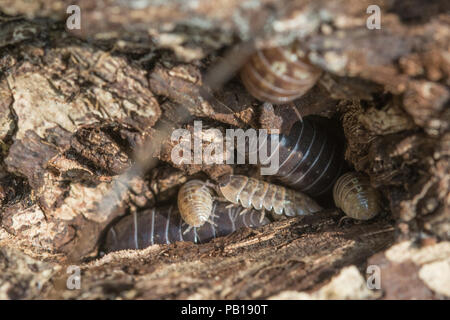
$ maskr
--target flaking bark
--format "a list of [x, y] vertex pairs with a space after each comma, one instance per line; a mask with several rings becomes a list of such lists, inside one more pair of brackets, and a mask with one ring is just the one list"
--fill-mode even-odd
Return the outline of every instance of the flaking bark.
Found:
[[[82, 9], [82, 30], [65, 31], [66, 7], [74, 1], [56, 0], [20, 1], [1, 0], [0, 5], [0, 224], [0, 298], [237, 298], [449, 298], [448, 288], [439, 284], [437, 274], [449, 277], [450, 203], [450, 103], [449, 79], [450, 24], [449, 1], [384, 1], [302, 1], [258, 0], [250, 3], [239, 1], [166, 1], [164, 6], [154, 1], [144, 1], [139, 8], [126, 1], [75, 1]], [[311, 91], [293, 103], [303, 116], [315, 113], [338, 120], [347, 141], [345, 156], [350, 166], [369, 175], [386, 200], [384, 215], [368, 223], [339, 222], [341, 215], [330, 211], [311, 217], [279, 221], [254, 231], [246, 230], [201, 246], [186, 243], [108, 254], [99, 260], [98, 246], [107, 225], [122, 215], [163, 203], [173, 203], [179, 186], [191, 177], [213, 180], [228, 172], [258, 174], [252, 166], [209, 165], [181, 166], [171, 163], [169, 136], [160, 141], [155, 132], [162, 127], [189, 129], [195, 118], [218, 128], [280, 128], [285, 132], [296, 118], [291, 107], [267, 108], [249, 95], [234, 74], [208, 73], [219, 62], [229, 63], [232, 71], [235, 54], [227, 54], [232, 47], [252, 40], [255, 47], [288, 43], [296, 37], [310, 53], [311, 61], [326, 73]], [[108, 213], [100, 214], [97, 207], [125, 171], [134, 165], [136, 150], [153, 140], [159, 142], [154, 153], [161, 162], [144, 175], [133, 178], [126, 192], [110, 199]], [[364, 275], [367, 264], [383, 265], [382, 295], [361, 291], [345, 296], [340, 285], [355, 275], [353, 265]], [[79, 262], [83, 270], [83, 288], [79, 291], [66, 291], [66, 265]], [[366, 29], [366, 8], [376, 3], [382, 10], [381, 30]], [[200, 91], [217, 82], [222, 85], [206, 99]], [[361, 275], [355, 280], [365, 282]]]

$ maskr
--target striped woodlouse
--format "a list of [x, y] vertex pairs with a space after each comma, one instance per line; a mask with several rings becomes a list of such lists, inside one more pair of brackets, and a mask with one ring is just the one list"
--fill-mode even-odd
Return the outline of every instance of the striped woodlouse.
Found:
[[360, 173], [354, 172], [348, 172], [341, 176], [337, 181], [333, 189], [333, 196], [336, 206], [341, 209], [348, 216], [354, 219], [361, 220], [368, 220], [376, 216], [381, 211], [380, 202], [380, 193], [373, 187], [371, 185], [368, 177]]
[[184, 221], [190, 226], [186, 231], [187, 232], [193, 227], [200, 227], [205, 224], [205, 222], [213, 223], [212, 218], [214, 218], [213, 213], [213, 203], [214, 199], [213, 192], [206, 184], [205, 182], [198, 180], [190, 180], [181, 187], [178, 193], [177, 202], [180, 214]]
[[344, 145], [342, 139], [333, 135], [331, 131], [315, 119], [311, 119], [308, 117], [300, 121], [295, 122], [288, 135], [280, 135], [278, 145], [272, 149], [271, 144], [270, 134], [267, 139], [267, 143], [262, 143], [259, 148], [267, 148], [267, 151], [275, 150], [268, 159], [268, 163], [273, 162], [272, 158], [278, 156], [279, 158], [279, 169], [275, 176], [279, 181], [293, 189], [301, 191], [313, 197], [316, 197], [329, 191], [344, 169], [344, 160], [343, 155]]
[[247, 210], [253, 208], [257, 210], [262, 210], [262, 218], [263, 220], [265, 211], [272, 211], [278, 215], [284, 214], [287, 216], [304, 215], [316, 212], [322, 209], [315, 201], [306, 195], [299, 192], [282, 187], [277, 185], [240, 175], [228, 175], [221, 178], [217, 187], [218, 193], [228, 201], [234, 204], [240, 204]]
[[268, 48], [256, 51], [242, 68], [240, 74], [242, 82], [251, 95], [262, 101], [277, 104], [282, 104], [287, 103], [296, 99], [303, 95], [316, 84], [321, 75], [322, 71], [310, 63], [306, 57], [306, 53], [301, 50], [299, 41], [295, 41], [289, 45], [280, 47]]
[[126, 216], [110, 227], [106, 235], [102, 250], [106, 252], [129, 249], [141, 249], [154, 244], [169, 244], [179, 241], [190, 241], [196, 243], [205, 243], [215, 238], [221, 237], [229, 234], [244, 227], [251, 228], [262, 226], [271, 222], [266, 218], [261, 222], [259, 219], [260, 213], [254, 210], [249, 211], [245, 214], [239, 214], [243, 210], [238, 207], [229, 207], [224, 203], [218, 203], [213, 205], [213, 212], [217, 212], [212, 219], [213, 224], [205, 224], [200, 227], [194, 227], [190, 231], [186, 232], [189, 227], [183, 220], [178, 210], [174, 206], [149, 209]]

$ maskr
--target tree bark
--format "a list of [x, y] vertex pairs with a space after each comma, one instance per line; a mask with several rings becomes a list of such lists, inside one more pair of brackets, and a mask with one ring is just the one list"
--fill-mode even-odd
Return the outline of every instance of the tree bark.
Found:
[[[450, 97], [449, 84], [450, 18], [448, 1], [307, 1], [256, 0], [251, 3], [239, 1], [166, 1], [164, 5], [157, 2], [39, 0], [34, 2], [1, 0], [0, 5], [0, 298], [179, 298], [216, 299], [433, 298], [450, 297], [449, 288], [436, 279], [450, 276]], [[203, 245], [183, 243], [152, 246], [144, 250], [116, 252], [100, 257], [99, 247], [106, 228], [119, 217], [164, 203], [176, 203], [176, 191], [191, 176], [214, 181], [223, 173], [255, 172], [251, 166], [217, 165], [177, 165], [172, 162], [169, 130], [178, 127], [190, 128], [193, 119], [202, 119], [215, 128], [268, 128], [277, 126], [284, 130], [293, 117], [286, 105], [268, 109], [248, 94], [233, 72], [253, 49], [290, 43], [295, 39], [300, 40], [313, 64], [325, 71], [317, 86], [293, 103], [303, 116], [313, 114], [337, 119], [346, 139], [345, 158], [349, 166], [367, 174], [384, 197], [386, 214], [366, 223], [339, 222], [342, 214], [332, 208], [313, 216], [281, 220], [254, 230], [246, 229]], [[381, 266], [382, 290], [343, 290], [348, 283], [365, 284], [367, 265]], [[77, 263], [82, 269], [83, 288], [73, 291], [66, 289], [66, 266]], [[81, 30], [66, 30], [67, 7], [73, 3], [81, 7]], [[375, 4], [381, 8], [381, 29], [367, 29], [367, 6]], [[154, 156], [159, 163], [148, 162]]]

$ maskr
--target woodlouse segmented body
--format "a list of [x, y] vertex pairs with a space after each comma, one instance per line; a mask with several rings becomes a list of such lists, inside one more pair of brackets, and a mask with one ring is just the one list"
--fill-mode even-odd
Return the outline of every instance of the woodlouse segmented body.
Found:
[[368, 177], [362, 174], [354, 172], [350, 172], [341, 176], [336, 183], [333, 189], [333, 196], [336, 206], [342, 210], [349, 217], [360, 220], [367, 220], [376, 216], [381, 211], [380, 202], [380, 195], [376, 189], [372, 187], [368, 178]]
[[259, 221], [260, 213], [253, 210], [240, 216], [242, 209], [238, 207], [226, 208], [227, 203], [219, 203], [213, 207], [213, 211], [221, 214], [215, 214], [213, 220], [214, 224], [205, 224], [201, 227], [197, 228], [192, 228], [189, 232], [185, 233], [189, 226], [184, 223], [178, 210], [172, 206], [170, 207], [155, 208], [132, 214], [125, 217], [120, 220], [108, 230], [102, 250], [108, 252], [129, 249], [141, 249], [154, 244], [169, 244], [178, 241], [190, 241], [196, 243], [204, 243], [218, 237], [224, 236], [244, 227], [252, 228], [261, 226], [269, 223], [269, 219], [265, 219], [261, 222]]
[[279, 169], [276, 175], [279, 181], [293, 189], [301, 191], [313, 197], [318, 196], [329, 191], [343, 170], [344, 163], [343, 152], [344, 148], [342, 140], [332, 136], [331, 132], [315, 121], [306, 118], [301, 121], [296, 122], [291, 129], [289, 135], [280, 135], [278, 145], [273, 148], [271, 146], [271, 140], [269, 135], [267, 144], [261, 144], [260, 148], [267, 148], [268, 151], [275, 150], [271, 155], [268, 162], [271, 163], [273, 157], [279, 156]]
[[192, 227], [201, 227], [205, 222], [210, 221], [213, 207], [213, 192], [203, 181], [197, 180], [192, 180], [185, 183], [180, 189], [178, 193], [178, 199], [177, 199], [179, 211], [185, 222]]
[[235, 204], [240, 204], [245, 208], [253, 208], [257, 210], [263, 210], [272, 211], [279, 215], [284, 214], [288, 216], [303, 215], [313, 213], [321, 210], [321, 208], [314, 200], [303, 194], [277, 185], [240, 175], [231, 175], [223, 177], [219, 183], [218, 188], [222, 196], [228, 201]]
[[309, 89], [313, 87], [321, 75], [321, 70], [309, 63], [305, 57], [305, 53], [301, 51], [298, 41], [287, 46], [270, 48], [257, 51], [243, 67], [240, 74], [242, 81], [249, 92], [259, 100], [276, 104], [282, 104], [292, 101], [306, 93]]

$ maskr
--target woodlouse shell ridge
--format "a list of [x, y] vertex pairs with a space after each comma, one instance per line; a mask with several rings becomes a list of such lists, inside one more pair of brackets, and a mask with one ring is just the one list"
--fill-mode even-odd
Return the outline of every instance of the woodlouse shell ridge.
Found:
[[311, 64], [303, 57], [304, 53], [300, 50], [298, 42], [292, 44], [287, 46], [270, 48], [257, 51], [244, 66], [241, 70], [241, 79], [244, 85], [251, 95], [262, 101], [277, 104], [287, 103], [296, 99], [303, 95], [316, 84], [321, 75], [321, 70]]
[[182, 217], [186, 223], [193, 227], [200, 227], [209, 219], [212, 213], [213, 205], [213, 192], [210, 188], [206, 186], [204, 182], [200, 180], [191, 180], [186, 183], [179, 189], [177, 202], [179, 210]]
[[312, 199], [302, 193], [260, 180], [239, 175], [230, 175], [219, 184], [220, 192], [225, 199], [235, 204], [239, 203], [245, 208], [253, 208], [257, 210], [263, 210], [272, 211], [276, 214], [290, 216], [310, 214], [321, 210], [321, 207]]
[[188, 226], [183, 220], [176, 206], [153, 208], [138, 212], [125, 216], [108, 229], [103, 243], [102, 250], [106, 252], [129, 249], [142, 249], [154, 244], [169, 244], [179, 241], [188, 241], [196, 243], [205, 243], [215, 238], [224, 236], [229, 234], [244, 227], [251, 228], [259, 227], [267, 224], [271, 221], [267, 217], [260, 221], [261, 212], [253, 210], [241, 215], [242, 208], [238, 206], [227, 209], [228, 203], [221, 203], [214, 206], [213, 210], [216, 214], [212, 219], [214, 224], [207, 223], [198, 228], [194, 227], [189, 232], [185, 233]]
[[341, 176], [337, 181], [333, 189], [333, 196], [336, 206], [342, 210], [349, 217], [360, 220], [368, 220], [376, 216], [381, 211], [380, 200], [381, 200], [380, 195], [376, 189], [372, 187], [368, 178], [368, 177], [362, 174], [354, 172], [350, 172]]
[[[276, 175], [277, 179], [285, 185], [314, 197], [325, 194], [332, 189], [334, 184], [343, 171], [344, 166], [343, 149], [344, 151], [343, 141], [337, 137], [335, 137], [328, 130], [311, 119], [306, 118], [301, 121], [299, 121], [294, 124], [289, 134], [285, 135], [280, 135], [278, 148], [273, 148], [273, 151], [278, 149], [279, 165], [279, 169]], [[272, 150], [270, 139], [268, 139], [266, 146], [268, 150]], [[271, 157], [277, 156], [274, 151]]]

